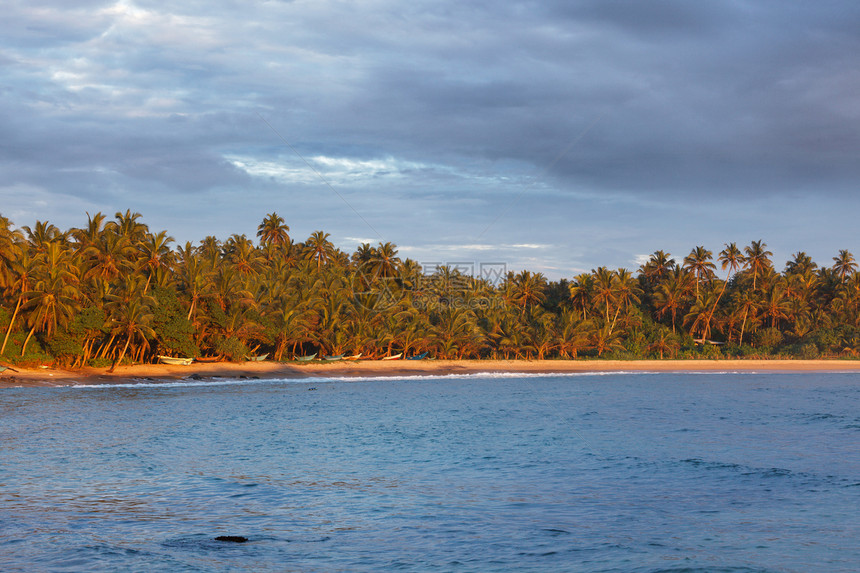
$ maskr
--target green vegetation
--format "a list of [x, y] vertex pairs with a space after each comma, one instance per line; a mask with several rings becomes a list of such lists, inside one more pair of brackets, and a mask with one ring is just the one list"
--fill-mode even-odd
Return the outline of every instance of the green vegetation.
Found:
[[[190, 243], [174, 248], [166, 231], [152, 233], [136, 213], [127, 211], [110, 220], [101, 212], [89, 217], [86, 226], [63, 231], [44, 221], [19, 230], [0, 215], [0, 357], [21, 364], [50, 362], [73, 366], [155, 361], [157, 355], [214, 356], [240, 361], [248, 354], [267, 353], [279, 361], [307, 354], [361, 354], [366, 358], [426, 352], [440, 358], [585, 358], [856, 357], [860, 351], [860, 275], [852, 253], [840, 250], [831, 267], [819, 267], [802, 251], [777, 273], [765, 244], [758, 240], [743, 248], [730, 243], [717, 255], [698, 245], [679, 264], [667, 253], [657, 251], [634, 273], [602, 267], [567, 280], [549, 283], [543, 275], [527, 271], [506, 273], [496, 284], [448, 267], [424, 269], [412, 259], [401, 260], [394, 244], [362, 245], [351, 255], [336, 249], [325, 232], [316, 231], [304, 242], [294, 243], [283, 219], [273, 212], [258, 225], [257, 243], [243, 235], [233, 235], [223, 242], [211, 235], [195, 246]], [[716, 276], [717, 265], [728, 274], [725, 281]]]

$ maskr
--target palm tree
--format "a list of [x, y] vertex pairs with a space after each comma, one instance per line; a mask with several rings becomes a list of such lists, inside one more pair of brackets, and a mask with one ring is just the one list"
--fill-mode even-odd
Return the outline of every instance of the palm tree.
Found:
[[753, 241], [750, 246], [744, 248], [745, 256], [744, 261], [753, 274], [753, 291], [756, 291], [756, 285], [757, 277], [763, 273], [767, 269], [773, 267], [769, 257], [774, 253], [765, 249], [767, 245], [760, 240], [758, 241]]
[[0, 355], [3, 355], [11, 332], [19, 311], [28, 293], [32, 290], [33, 286], [32, 282], [39, 270], [39, 261], [31, 258], [28, 250], [25, 245], [14, 244], [8, 251], [12, 255], [9, 264], [12, 273], [13, 279], [10, 286], [12, 291], [17, 293], [17, 301], [5, 335], [2, 347], [0, 347]]
[[148, 230], [147, 225], [137, 221], [143, 216], [139, 213], [133, 213], [127, 209], [125, 213], [117, 212], [115, 216], [116, 221], [107, 223], [105, 228], [127, 239], [129, 243], [133, 245], [139, 241], [143, 240]]
[[620, 312], [623, 308], [627, 313], [632, 303], [639, 304], [640, 300], [639, 296], [642, 292], [637, 283], [628, 270], [624, 269], [618, 269], [613, 280], [614, 288], [614, 293], [613, 297], [618, 305], [612, 323], [610, 327], [610, 331], [614, 329]]
[[38, 254], [46, 252], [49, 244], [53, 242], [65, 241], [66, 235], [59, 230], [56, 226], [47, 222], [37, 221], [35, 225], [32, 229], [27, 226], [23, 227], [27, 234], [30, 243]]
[[696, 246], [684, 260], [683, 267], [693, 272], [695, 279], [695, 295], [698, 300], [699, 294], [699, 285], [703, 277], [709, 279], [713, 276], [713, 272], [716, 267], [711, 260], [713, 255], [711, 251], [706, 249], [702, 246]]
[[833, 269], [841, 279], [841, 282], [845, 283], [846, 277], [854, 273], [858, 266], [852, 254], [846, 250], [840, 250], [837, 257], [833, 257], [834, 262]]
[[517, 306], [521, 308], [521, 315], [525, 315], [526, 310], [530, 305], [537, 304], [545, 300], [546, 279], [542, 273], [532, 273], [528, 271], [523, 271], [514, 276], [511, 282], [511, 301]]
[[615, 274], [607, 268], [602, 266], [597, 269], [592, 271], [594, 278], [594, 301], [596, 305], [603, 305], [605, 313], [605, 323], [609, 325], [610, 307], [615, 304]]
[[224, 244], [223, 250], [226, 257], [237, 272], [244, 277], [254, 276], [258, 273], [263, 262], [262, 254], [256, 249], [252, 242], [244, 235], [233, 234]]
[[[710, 325], [719, 303], [722, 298], [729, 283], [732, 277], [744, 263], [744, 257], [735, 242], [725, 244], [725, 248], [721, 251], [718, 257], [722, 270], [728, 270], [727, 276], [707, 318], [708, 332], [710, 332]], [[705, 338], [710, 334], [704, 334]]]
[[640, 267], [639, 271], [651, 288], [652, 288], [666, 277], [671, 270], [675, 267], [675, 261], [670, 254], [660, 250], [653, 253], [645, 264]]
[[68, 324], [77, 306], [78, 291], [76, 287], [78, 280], [73, 271], [70, 254], [58, 240], [45, 244], [45, 250], [39, 257], [34, 273], [33, 289], [25, 295], [27, 299], [26, 308], [32, 309], [29, 316], [31, 329], [22, 347], [21, 357], [25, 354], [27, 345], [35, 332], [44, 332], [48, 339], [57, 328]]
[[370, 259], [374, 277], [389, 278], [393, 278], [397, 277], [401, 261], [397, 256], [398, 251], [395, 245], [389, 242], [383, 243], [380, 242], [378, 248], [374, 249]]
[[587, 313], [593, 301], [594, 293], [594, 276], [590, 273], [583, 273], [574, 278], [569, 287], [570, 298], [574, 308], [580, 311], [584, 320], [588, 318]]
[[792, 260], [787, 262], [785, 268], [785, 274], [804, 274], [807, 272], [814, 272], [817, 268], [817, 264], [812, 261], [811, 257], [801, 250], [793, 255]]
[[174, 254], [168, 245], [174, 241], [173, 237], [167, 236], [167, 232], [163, 230], [154, 235], [148, 233], [145, 239], [137, 244], [138, 260], [138, 266], [147, 273], [147, 281], [144, 289], [144, 293], [148, 291], [153, 276], [156, 276], [156, 285], [163, 286], [164, 280], [173, 261]]
[[285, 223], [284, 219], [273, 212], [265, 217], [258, 227], [257, 234], [262, 245], [268, 245], [270, 244], [285, 248], [290, 244], [290, 238], [288, 233], [290, 229]]
[[654, 294], [654, 300], [658, 318], [664, 317], [667, 313], [671, 315], [672, 332], [676, 333], [676, 316], [683, 308], [691, 290], [691, 275], [682, 268], [676, 267], [669, 275], [666, 280], [659, 284]]
[[335, 254], [335, 247], [328, 239], [331, 234], [321, 231], [314, 231], [305, 243], [307, 250], [306, 259], [310, 261], [316, 261], [317, 267], [318, 272], [323, 264], [328, 264]]
[[148, 348], [150, 339], [155, 338], [155, 333], [150, 325], [154, 317], [147, 302], [145, 297], [135, 297], [119, 307], [118, 311], [112, 318], [113, 322], [112, 337], [125, 337], [125, 344], [108, 371], [112, 372], [123, 359], [130, 345], [135, 339], [139, 341], [143, 348]]
[[658, 352], [661, 360], [663, 359], [665, 353], [669, 353], [672, 358], [681, 346], [674, 334], [670, 332], [662, 326], [654, 340], [648, 347], [649, 352]]
[[771, 327], [776, 328], [779, 320], [787, 318], [790, 307], [790, 301], [786, 296], [782, 280], [773, 285], [768, 291], [762, 303], [762, 310], [764, 317], [771, 317]]
[[23, 240], [23, 234], [18, 230], [12, 228], [12, 224], [7, 218], [0, 215], [0, 288], [5, 288], [11, 281], [9, 270], [9, 265], [15, 256], [16, 248]]

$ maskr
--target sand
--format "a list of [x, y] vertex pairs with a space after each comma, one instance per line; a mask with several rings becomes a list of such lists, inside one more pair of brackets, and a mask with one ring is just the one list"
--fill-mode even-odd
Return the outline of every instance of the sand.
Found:
[[749, 372], [775, 371], [792, 372], [860, 372], [860, 360], [639, 360], [627, 361], [605, 360], [548, 360], [544, 361], [500, 360], [472, 360], [450, 361], [446, 360], [398, 361], [324, 362], [304, 363], [251, 362], [241, 363], [203, 363], [181, 366], [146, 364], [119, 367], [111, 374], [105, 369], [86, 368], [78, 370], [67, 370], [47, 368], [8, 370], [0, 375], [0, 388], [28, 386], [62, 386], [106, 384], [134, 381], [168, 381], [192, 377], [204, 379], [249, 377], [283, 379], [337, 376], [355, 377], [384, 376], [463, 374], [488, 372], [523, 373], [616, 372], [693, 372], [716, 371]]

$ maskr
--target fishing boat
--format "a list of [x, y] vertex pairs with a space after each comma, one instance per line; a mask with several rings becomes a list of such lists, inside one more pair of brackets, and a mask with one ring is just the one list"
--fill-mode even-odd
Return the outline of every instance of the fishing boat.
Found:
[[324, 356], [324, 360], [329, 361], [339, 361], [343, 359], [345, 355], [342, 354], [338, 355], [334, 355]]
[[264, 361], [268, 358], [268, 354], [269, 353], [258, 356], [245, 356], [246, 361]]
[[158, 355], [158, 359], [160, 363], [171, 365], [177, 365], [188, 366], [193, 362], [194, 358], [181, 358], [173, 357]]
[[317, 355], [317, 353], [315, 353], [311, 355], [296, 357], [295, 359], [298, 361], [303, 362], [309, 362], [313, 360]]
[[402, 357], [402, 353], [400, 353], [392, 356], [382, 357], [381, 360], [397, 360], [401, 358]]
[[424, 352], [424, 353], [417, 355], [406, 357], [406, 360], [421, 360], [425, 358], [426, 358], [429, 353], [430, 352]]
[[220, 357], [196, 357], [193, 362], [200, 363], [214, 363], [221, 362], [223, 359]]
[[7, 370], [14, 372], [18, 372], [17, 370], [11, 367], [5, 366], [0, 366], [0, 373], [4, 372]]
[[344, 360], [351, 361], [355, 361], [360, 359], [362, 355], [362, 353], [360, 353], [355, 355], [344, 357]]

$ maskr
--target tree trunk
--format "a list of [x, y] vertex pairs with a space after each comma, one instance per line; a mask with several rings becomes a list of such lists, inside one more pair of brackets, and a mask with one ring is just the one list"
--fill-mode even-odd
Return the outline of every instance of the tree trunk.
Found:
[[23, 294], [19, 298], [12, 316], [10, 320], [9, 326], [6, 333], [2, 347], [0, 350], [0, 356], [4, 353], [10, 334], [22, 302]]
[[126, 343], [122, 351], [110, 368], [107, 372], [113, 372], [116, 366], [120, 363], [123, 358], [130, 343], [131, 339], [131, 335], [128, 335]]
[[22, 347], [21, 357], [22, 356], [23, 357], [25, 353], [28, 344], [35, 331], [36, 327], [35, 324], [30, 331]]

